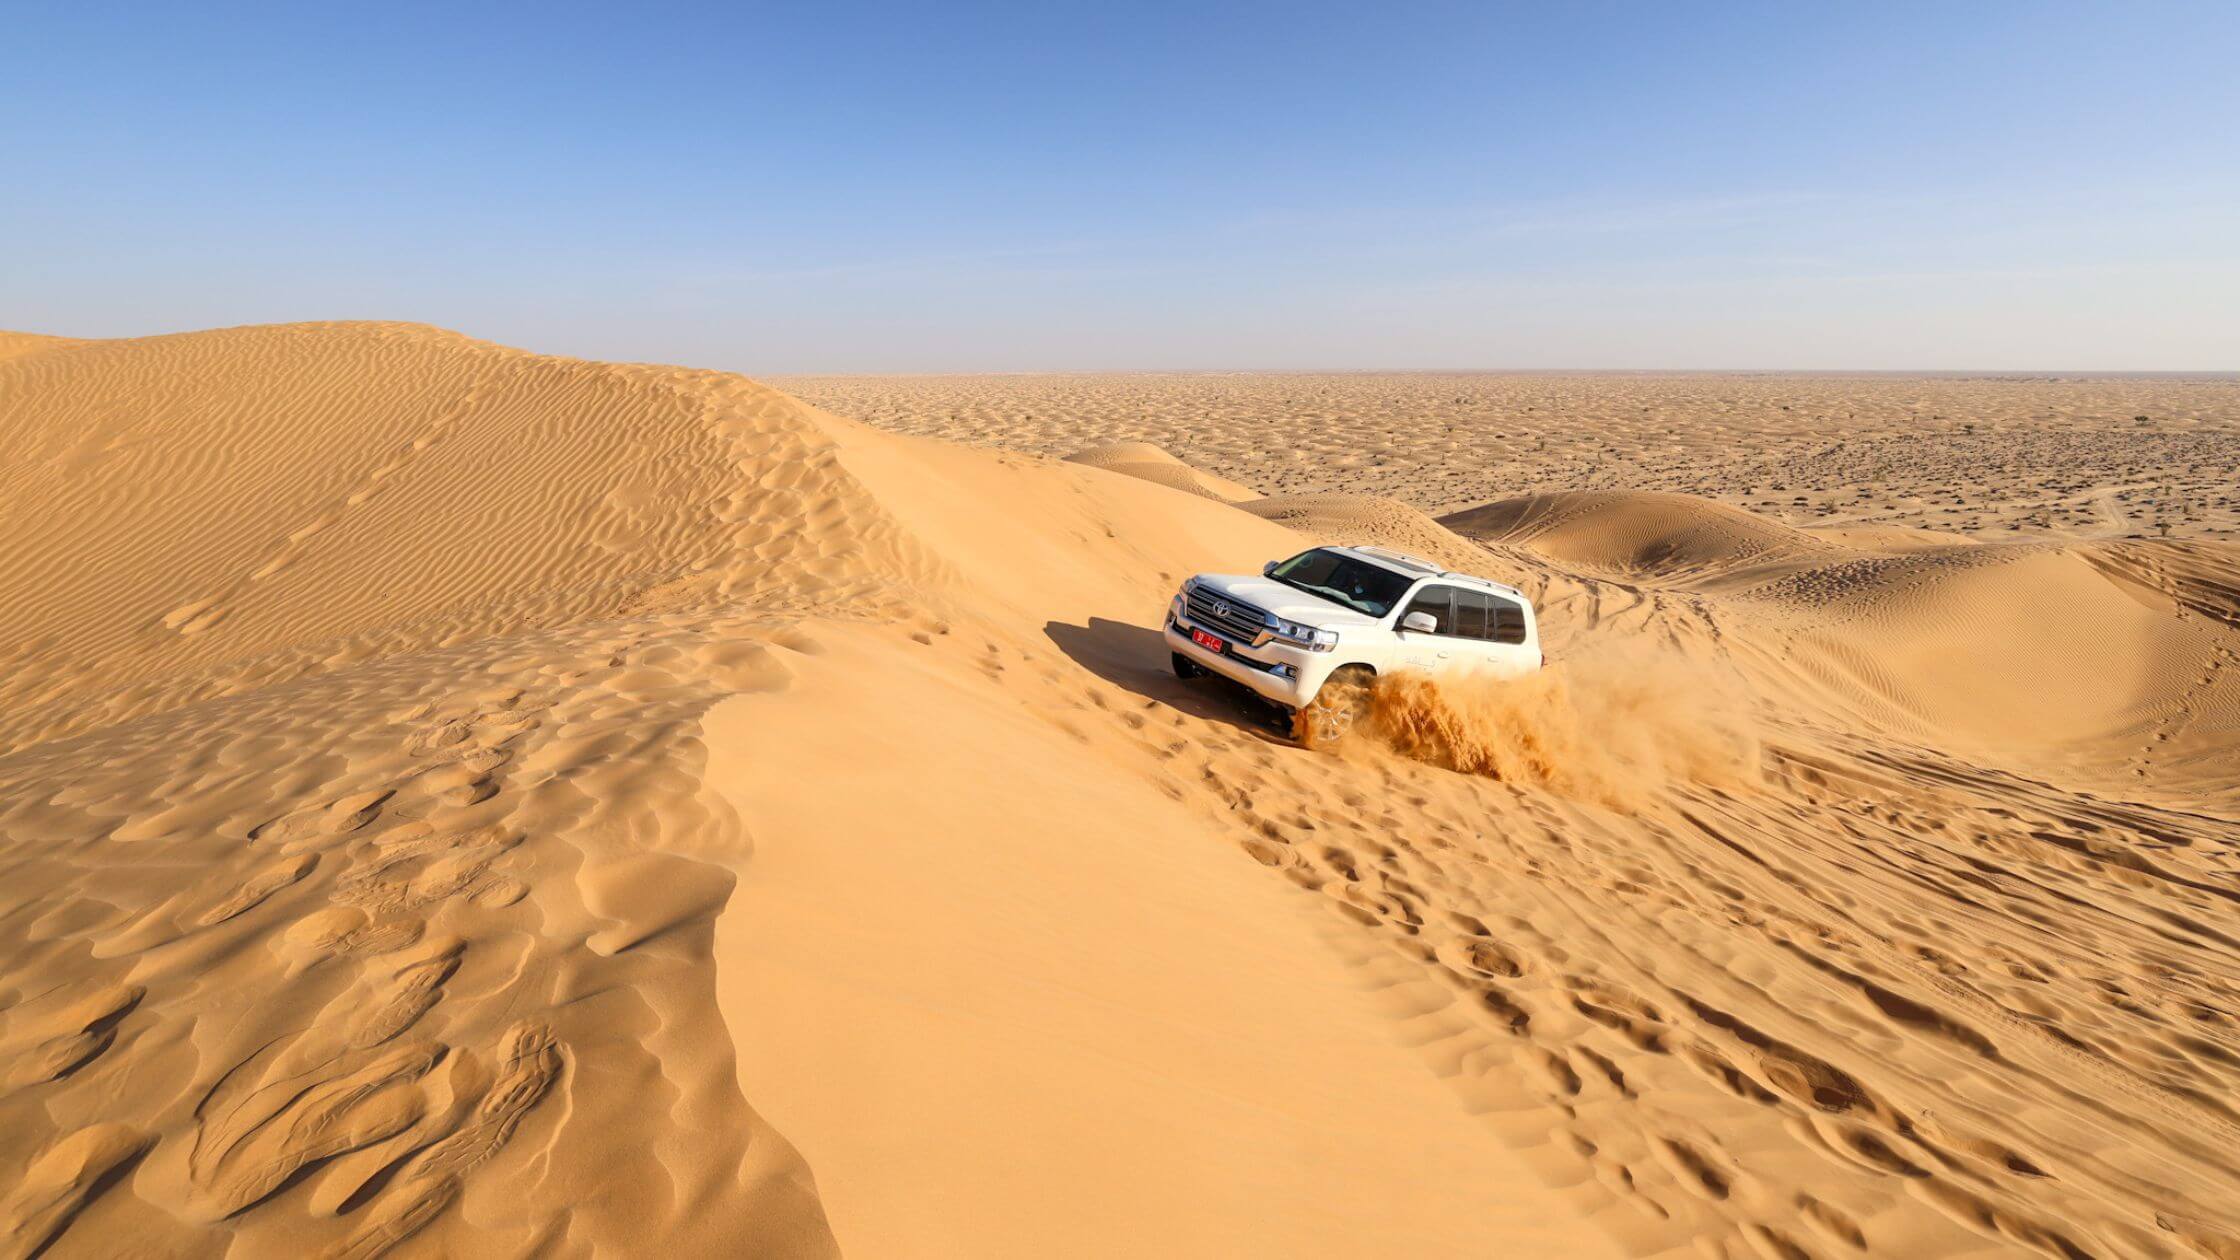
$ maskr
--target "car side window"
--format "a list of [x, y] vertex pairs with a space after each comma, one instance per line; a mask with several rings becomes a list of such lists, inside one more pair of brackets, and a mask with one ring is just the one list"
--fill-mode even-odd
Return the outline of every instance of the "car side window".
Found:
[[1435, 622], [1435, 633], [1450, 635], [1454, 632], [1453, 588], [1435, 585], [1422, 588], [1411, 600], [1403, 617], [1408, 613], [1422, 612], [1431, 615]]
[[1523, 644], [1526, 638], [1526, 618], [1522, 606], [1512, 601], [1497, 597], [1489, 597], [1491, 606], [1490, 637], [1493, 641], [1504, 644]]
[[1454, 636], [1466, 639], [1486, 639], [1490, 637], [1489, 626], [1490, 616], [1489, 597], [1478, 591], [1456, 590], [1453, 597], [1455, 606]]

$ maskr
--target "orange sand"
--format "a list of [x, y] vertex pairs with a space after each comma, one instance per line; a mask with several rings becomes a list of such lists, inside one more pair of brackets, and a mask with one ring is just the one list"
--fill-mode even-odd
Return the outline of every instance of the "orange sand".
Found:
[[[1029, 378], [822, 382], [810, 393], [876, 421], [1013, 451], [879, 431], [728, 374], [545, 358], [418, 326], [327, 323], [106, 342], [0, 341], [0, 1255], [1314, 1256], [2240, 1254], [2240, 549], [2231, 540], [2233, 383], [1664, 378]], [[1181, 576], [1254, 567], [1315, 539], [1396, 544], [1516, 583], [1538, 599], [1554, 672], [1511, 692], [1385, 683], [1372, 736], [1335, 754], [1301, 748], [1227, 688], [1169, 677], [1155, 619]], [[1836, 447], [1777, 407], [1869, 417]], [[1762, 503], [1773, 478], [1810, 475], [1803, 505]], [[1254, 412], [1301, 398], [1287, 439]]]

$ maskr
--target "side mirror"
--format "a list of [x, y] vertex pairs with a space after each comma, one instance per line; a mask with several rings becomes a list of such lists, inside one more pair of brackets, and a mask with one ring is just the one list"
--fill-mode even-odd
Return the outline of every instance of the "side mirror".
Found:
[[1280, 562], [1274, 561], [1270, 561], [1265, 563], [1262, 570], [1263, 576], [1272, 576], [1275, 571], [1279, 566]]
[[1429, 634], [1437, 632], [1437, 620], [1429, 613], [1417, 611], [1406, 613], [1400, 621], [1400, 630]]

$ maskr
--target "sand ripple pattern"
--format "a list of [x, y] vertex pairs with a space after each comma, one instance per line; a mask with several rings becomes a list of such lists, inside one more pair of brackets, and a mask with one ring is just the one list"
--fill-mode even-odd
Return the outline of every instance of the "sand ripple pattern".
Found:
[[[716, 705], [793, 714], [800, 748], [858, 721], [967, 749], [991, 731], [937, 712], [822, 714], [787, 707], [851, 667], [934, 681], [1014, 720], [1064, 774], [1034, 786], [1038, 843], [1072, 844], [1064, 819], [1122, 803], [1317, 921], [1400, 1042], [1594, 1226], [1636, 1255], [2192, 1257], [2240, 1255], [2240, 785], [2240, 561], [2230, 541], [2233, 383], [1660, 378], [1077, 378], [832, 385], [856, 413], [1099, 465], [954, 450], [859, 430], [735, 376], [544, 358], [413, 325], [295, 325], [115, 342], [0, 343], [0, 1002], [0, 1255], [838, 1254], [808, 1163], [743, 1093], [734, 1058], [769, 1012], [719, 1009], [717, 933], [759, 845], [847, 844], [859, 837], [748, 829], [893, 769], [834, 756], [830, 772], [709, 787], [706, 717]], [[1387, 541], [1513, 580], [1538, 599], [1558, 667], [1624, 656], [1728, 680], [1747, 765], [1644, 753], [1691, 737], [1649, 703], [1711, 703], [1695, 686], [1602, 691], [1588, 667], [1488, 731], [1454, 705], [1408, 749], [1303, 750], [1235, 697], [1171, 678], [1151, 623], [1179, 576], [1312, 540]], [[1550, 761], [1612, 722], [1633, 723], [1590, 776]], [[1248, 1171], [1279, 1190], [1345, 1197], [1311, 1165]], [[986, 874], [966, 846], [926, 869], [977, 886]], [[1127, 950], [1135, 941], [1063, 939], [1053, 958]], [[1091, 1106], [1103, 1056], [1071, 1062]], [[924, 792], [900, 829], [950, 807]], [[1098, 998], [1053, 985], [1053, 1010]]]
[[791, 400], [731, 375], [547, 358], [412, 325], [282, 325], [70, 346], [0, 361], [0, 432], [12, 453], [0, 476], [0, 704], [0, 748], [64, 735], [125, 717], [343, 664], [505, 632], [755, 597], [802, 606], [874, 602], [883, 580], [911, 572], [917, 556], [838, 467], [832, 441]]
[[0, 1244], [8, 1255], [109, 1253], [126, 1238], [150, 1252], [321, 1255], [673, 1250], [829, 1255], [830, 1239], [800, 1161], [739, 1097], [724, 1028], [709, 998], [709, 936], [745, 846], [734, 815], [703, 802], [694, 719], [724, 695], [781, 686], [814, 645], [801, 618], [884, 619], [933, 566], [840, 465], [834, 442], [804, 408], [735, 376], [546, 359], [411, 325], [310, 325], [32, 348], [0, 363], [0, 429], [21, 456], [0, 473], [0, 640], [8, 657], [0, 752]]

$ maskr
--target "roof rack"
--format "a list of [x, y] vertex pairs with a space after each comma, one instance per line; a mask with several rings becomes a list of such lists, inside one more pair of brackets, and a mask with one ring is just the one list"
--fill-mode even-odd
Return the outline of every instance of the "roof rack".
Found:
[[1512, 585], [1478, 575], [1451, 570], [1409, 554], [1381, 546], [1356, 544], [1350, 549], [1410, 567], [1434, 577], [1470, 582], [1522, 598], [1522, 592]]
[[1352, 549], [1411, 567], [1432, 574], [1443, 574], [1442, 567], [1418, 557], [1380, 546], [1370, 545], [1355, 545]]

